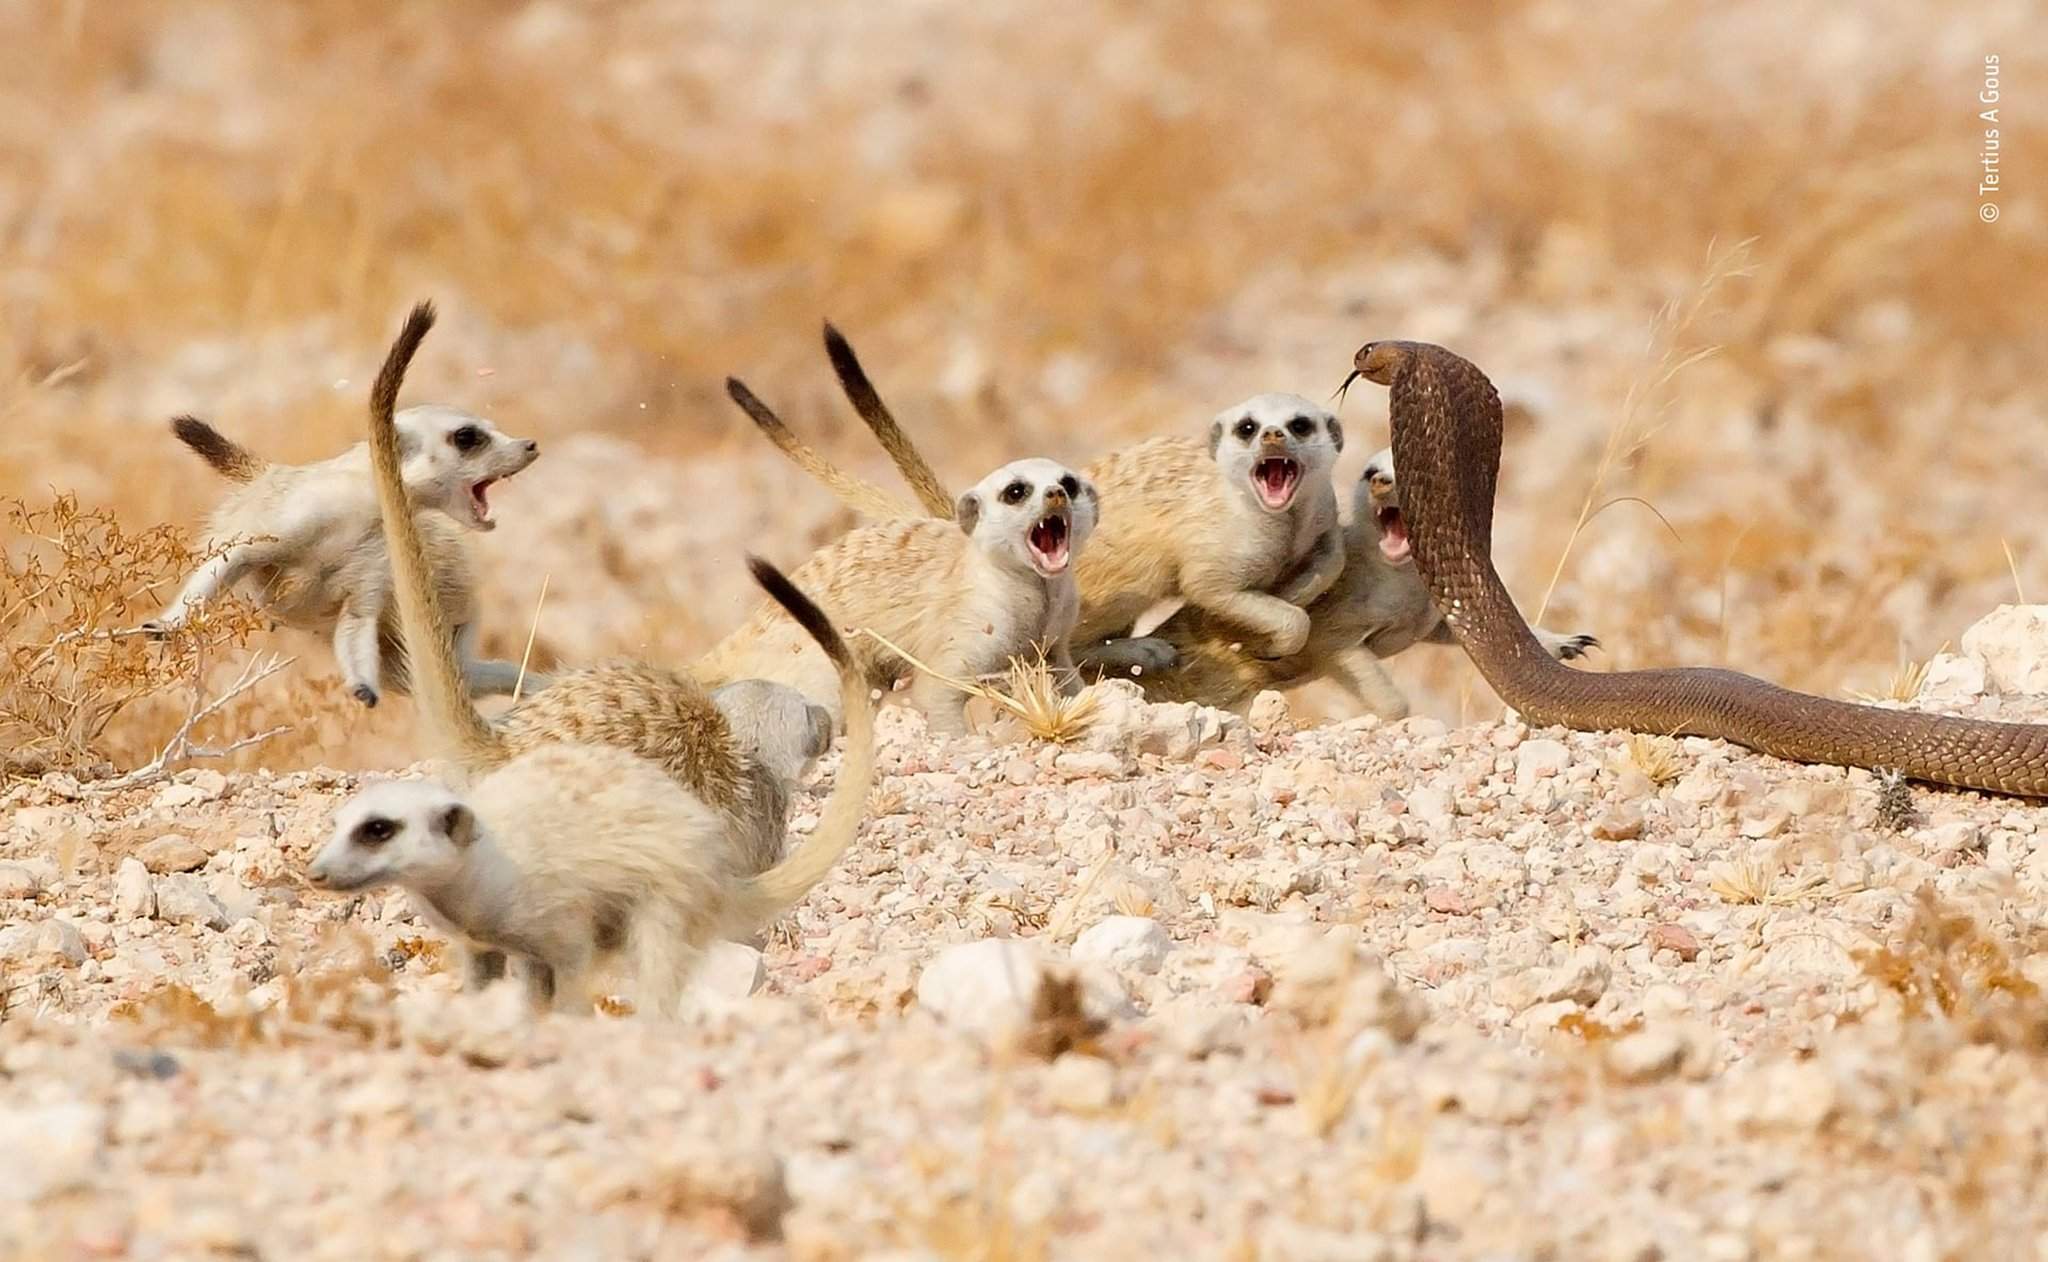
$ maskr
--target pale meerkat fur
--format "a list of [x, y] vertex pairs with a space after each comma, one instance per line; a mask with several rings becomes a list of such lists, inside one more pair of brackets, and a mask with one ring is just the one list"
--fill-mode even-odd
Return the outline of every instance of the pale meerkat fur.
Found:
[[[1281, 657], [1298, 651], [1309, 633], [1305, 607], [1338, 580], [1348, 552], [1330, 474], [1344, 443], [1341, 423], [1325, 409], [1300, 396], [1263, 393], [1214, 417], [1206, 443], [1178, 437], [1158, 438], [1103, 458], [1081, 470], [1102, 496], [1102, 519], [1088, 557], [1076, 564], [1082, 609], [1073, 634], [1074, 656], [1084, 664], [1119, 669], [1147, 663], [1124, 660], [1129, 634], [1148, 610], [1178, 598], [1238, 626], [1262, 652]], [[843, 390], [931, 516], [947, 519], [952, 511], [943, 482], [897, 423], [844, 338], [828, 323], [825, 342]], [[874, 517], [898, 513], [894, 498], [838, 468], [785, 432], [768, 434], [777, 447], [857, 510]], [[1253, 474], [1267, 460], [1288, 461], [1294, 468], [1289, 492], [1276, 503], [1254, 483]]]
[[[142, 626], [150, 634], [168, 635], [223, 589], [242, 584], [268, 615], [285, 626], [329, 638], [344, 679], [356, 700], [374, 707], [385, 691], [404, 692], [410, 684], [397, 617], [390, 601], [391, 575], [364, 443], [326, 461], [286, 466], [264, 460], [195, 417], [179, 416], [171, 424], [176, 437], [236, 485], [211, 514], [205, 531], [211, 554], [158, 616]], [[519, 679], [519, 664], [480, 658], [476, 650], [480, 630], [474, 580], [462, 530], [494, 530], [487, 497], [489, 484], [518, 474], [538, 457], [538, 443], [508, 437], [483, 418], [449, 407], [409, 407], [397, 416], [402, 483], [422, 538], [431, 579], [453, 624], [462, 676], [473, 695], [509, 694]], [[529, 673], [524, 686], [537, 689], [546, 680]]]
[[757, 579], [780, 599], [798, 606], [830, 656], [841, 663], [847, 744], [836, 784], [816, 828], [789, 858], [756, 875], [746, 872], [721, 812], [677, 783], [662, 766], [615, 746], [552, 742], [530, 749], [482, 776], [462, 795], [440, 782], [392, 781], [366, 788], [338, 810], [332, 834], [308, 870], [313, 885], [352, 892], [395, 883], [413, 893], [430, 919], [466, 945], [470, 986], [482, 986], [503, 973], [506, 955], [521, 959], [535, 1006], [587, 1014], [594, 971], [620, 955], [630, 967], [637, 1010], [665, 1016], [676, 1013], [697, 963], [712, 941], [754, 935], [804, 897], [829, 871], [856, 836], [874, 771], [874, 704], [839, 637], [819, 610], [767, 563], [749, 558]]
[[620, 662], [558, 672], [544, 691], [521, 699], [493, 722], [486, 721], [457, 686], [456, 646], [420, 527], [423, 517], [408, 512], [393, 410], [408, 365], [435, 320], [430, 303], [412, 309], [373, 386], [368, 447], [377, 502], [395, 583], [393, 593], [404, 642], [417, 662], [415, 700], [433, 749], [458, 780], [485, 775], [538, 748], [576, 742], [615, 747], [654, 762], [686, 789], [722, 813], [742, 871], [763, 872], [781, 857], [794, 779], [829, 746], [829, 716], [790, 689], [743, 680], [713, 692], [689, 674], [644, 663]]
[[[1068, 638], [1079, 607], [1073, 567], [1095, 528], [1098, 498], [1092, 485], [1066, 467], [1044, 459], [1025, 459], [998, 468], [960, 498], [946, 522], [923, 517], [864, 525], [816, 552], [792, 577], [839, 623], [873, 631], [932, 671], [920, 672], [872, 637], [856, 643], [854, 651], [871, 684], [887, 689], [907, 679], [906, 698], [938, 733], [965, 732], [965, 693], [938, 676], [972, 680], [1004, 670], [1012, 659], [1042, 652], [1068, 689], [1078, 688]], [[699, 660], [695, 672], [710, 683], [748, 676], [785, 682], [819, 704], [832, 706], [831, 666], [782, 611], [765, 605]], [[774, 414], [735, 379], [728, 391], [757, 424]]]
[[[1354, 491], [1351, 520], [1346, 529], [1347, 562], [1336, 584], [1308, 606], [1312, 631], [1301, 653], [1277, 660], [1263, 659], [1246, 650], [1240, 633], [1197, 609], [1186, 608], [1168, 618], [1148, 637], [1158, 642], [1157, 660], [1179, 663], [1170, 668], [1143, 671], [1135, 677], [1150, 700], [1194, 702], [1242, 711], [1260, 690], [1289, 688], [1328, 678], [1348, 692], [1365, 712], [1395, 720], [1408, 714], [1409, 701], [1378, 662], [1419, 643], [1456, 644], [1410, 556], [1390, 447], [1371, 457]], [[1565, 635], [1539, 630], [1537, 636], [1561, 660], [1577, 659], [1600, 643], [1591, 635]]]

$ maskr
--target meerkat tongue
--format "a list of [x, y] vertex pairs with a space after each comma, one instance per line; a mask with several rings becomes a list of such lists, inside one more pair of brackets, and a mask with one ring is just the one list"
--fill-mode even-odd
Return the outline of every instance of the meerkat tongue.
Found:
[[1293, 460], [1281, 458], [1270, 458], [1259, 462], [1254, 468], [1253, 477], [1258, 490], [1269, 507], [1277, 508], [1283, 506], [1291, 496], [1299, 475], [1299, 468]]
[[1408, 558], [1412, 549], [1404, 517], [1398, 507], [1388, 507], [1378, 510], [1377, 519], [1381, 534], [1379, 545], [1384, 556], [1391, 561], [1400, 562]]
[[486, 479], [472, 485], [471, 492], [475, 514], [479, 521], [489, 522], [491, 518], [491, 509], [487, 497], [488, 487], [497, 479]]
[[1057, 571], [1064, 568], [1069, 557], [1068, 528], [1065, 518], [1056, 515], [1043, 518], [1032, 527], [1028, 536], [1028, 544], [1047, 570]]

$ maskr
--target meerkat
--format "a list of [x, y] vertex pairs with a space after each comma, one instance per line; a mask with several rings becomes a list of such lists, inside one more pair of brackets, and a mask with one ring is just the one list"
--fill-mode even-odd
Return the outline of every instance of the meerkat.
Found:
[[562, 744], [594, 744], [620, 749], [657, 764], [683, 788], [721, 813], [739, 871], [759, 874], [781, 859], [789, 803], [798, 777], [829, 746], [833, 717], [789, 687], [743, 679], [711, 691], [689, 674], [645, 663], [613, 662], [556, 673], [545, 690], [523, 698], [488, 722], [451, 681], [459, 677], [459, 643], [450, 624], [422, 526], [432, 518], [410, 511], [395, 404], [406, 370], [436, 318], [431, 303], [415, 305], [390, 349], [372, 390], [367, 449], [385, 550], [390, 560], [398, 622], [409, 657], [422, 660], [414, 697], [433, 749], [457, 780], [487, 775], [534, 750]]
[[[966, 695], [941, 676], [972, 680], [1004, 669], [1012, 658], [1041, 652], [1069, 690], [1079, 688], [1068, 640], [1079, 606], [1072, 566], [1096, 528], [1098, 496], [1091, 483], [1057, 462], [1035, 458], [1010, 462], [986, 476], [949, 508], [949, 522], [923, 517], [864, 525], [815, 553], [793, 576], [839, 622], [871, 630], [931, 670], [921, 673], [878, 641], [862, 641], [854, 651], [871, 684], [888, 689], [907, 679], [906, 698], [939, 734], [964, 734]], [[788, 683], [817, 704], [832, 706], [831, 663], [800, 635], [800, 629], [784, 612], [765, 605], [698, 661], [695, 673], [712, 684], [748, 675]], [[736, 379], [728, 381], [729, 394], [756, 422], [775, 415]]]
[[[756, 875], [741, 871], [721, 812], [676, 782], [662, 766], [615, 746], [551, 742], [523, 752], [476, 781], [463, 795], [437, 782], [391, 781], [364, 790], [339, 808], [331, 836], [308, 869], [313, 885], [338, 892], [401, 885], [417, 898], [430, 919], [469, 948], [469, 985], [483, 986], [504, 971], [504, 955], [521, 959], [534, 1006], [565, 1012], [588, 1012], [592, 970], [621, 955], [632, 969], [636, 1009], [665, 1016], [676, 1012], [697, 961], [711, 941], [755, 934], [801, 899], [829, 872], [856, 834], [873, 776], [873, 701], [845, 645], [823, 613], [773, 567], [749, 557], [756, 579], [815, 636], [824, 654], [839, 665], [848, 743], [839, 776], [817, 827], [787, 859]], [[443, 660], [421, 674], [443, 673], [433, 686], [453, 692], [452, 662]]]
[[[1149, 637], [1159, 641], [1152, 659], [1177, 662], [1171, 668], [1141, 672], [1134, 677], [1152, 701], [1190, 701], [1242, 711], [1260, 690], [1291, 688], [1326, 678], [1338, 683], [1368, 712], [1390, 720], [1406, 716], [1409, 702], [1379, 662], [1418, 643], [1456, 643], [1412, 562], [1390, 447], [1371, 457], [1354, 489], [1351, 520], [1345, 531], [1347, 558], [1343, 572], [1332, 587], [1308, 606], [1312, 634], [1300, 653], [1274, 661], [1257, 657], [1246, 649], [1235, 629], [1191, 607], [1167, 618]], [[1564, 635], [1538, 630], [1538, 639], [1559, 660], [1575, 660], [1600, 644], [1591, 634]], [[1136, 646], [1130, 653], [1139, 657], [1148, 646]]]
[[[261, 608], [282, 625], [330, 638], [344, 680], [357, 701], [374, 708], [385, 690], [404, 692], [409, 686], [399, 627], [390, 600], [391, 575], [363, 443], [325, 461], [295, 466], [267, 462], [194, 416], [179, 416], [171, 424], [176, 437], [236, 486], [213, 512], [205, 530], [213, 553], [161, 613], [141, 628], [155, 637], [170, 634], [219, 591], [239, 583], [251, 589]], [[524, 470], [538, 457], [538, 442], [507, 437], [486, 419], [447, 406], [408, 407], [396, 417], [403, 487], [418, 521], [432, 581], [455, 628], [457, 653], [469, 691], [477, 695], [508, 694], [519, 684], [519, 664], [479, 658], [475, 584], [461, 530], [494, 530], [487, 488]], [[523, 687], [538, 689], [546, 680], [528, 673]]]
[[[1085, 665], [1121, 670], [1161, 666], [1158, 644], [1132, 640], [1129, 633], [1149, 611], [1176, 598], [1240, 628], [1265, 655], [1284, 657], [1299, 651], [1310, 633], [1305, 607], [1339, 578], [1348, 553], [1330, 473], [1344, 442], [1341, 423], [1325, 409], [1295, 394], [1261, 394], [1216, 415], [1205, 442], [1175, 436], [1152, 439], [1088, 465], [1081, 474], [1098, 488], [1105, 508], [1089, 556], [1076, 565], [1081, 609], [1072, 637], [1075, 658]], [[827, 323], [825, 343], [843, 390], [932, 517], [946, 518], [952, 512], [943, 483], [891, 415], [846, 340]], [[773, 443], [857, 510], [875, 516], [893, 513], [894, 500], [885, 493], [841, 471], [786, 433], [764, 428]]]

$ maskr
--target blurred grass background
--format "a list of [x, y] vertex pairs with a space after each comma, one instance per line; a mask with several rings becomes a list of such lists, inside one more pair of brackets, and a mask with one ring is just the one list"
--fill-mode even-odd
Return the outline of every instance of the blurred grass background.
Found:
[[[1594, 502], [1640, 495], [1672, 524], [1626, 503], [1592, 518], [1564, 568], [1545, 622], [1602, 636], [1610, 666], [1718, 661], [1818, 692], [1880, 686], [1901, 654], [1923, 658], [2020, 585], [2048, 593], [2041, 312], [2048, 309], [2048, 217], [2025, 172], [2048, 130], [2023, 85], [2048, 81], [2048, 38], [2031, 3], [1644, 3], [1599, 12], [1552, 0], [1194, 5], [1137, 2], [764, 4], [725, 0], [266, 5], [59, 0], [0, 8], [0, 493], [38, 501], [65, 489], [135, 525], [198, 521], [220, 485], [167, 435], [166, 417], [190, 409], [277, 459], [315, 459], [357, 439], [369, 375], [407, 302], [432, 295], [446, 313], [409, 387], [543, 439], [544, 460], [497, 494], [504, 529], [478, 540], [495, 652], [519, 652], [542, 573], [551, 577], [539, 638], [551, 658], [635, 651], [681, 660], [737, 622], [752, 599], [739, 558], [745, 544], [792, 564], [850, 520], [750, 434], [720, 388], [736, 372], [822, 446], [876, 477], [887, 473], [834, 391], [816, 339], [821, 318], [838, 321], [941, 469], [961, 484], [1021, 453], [1079, 461], [1144, 435], [1185, 430], [1259, 389], [1327, 395], [1369, 336], [1437, 339], [1481, 363], [1514, 405], [1496, 548], [1524, 604], [1536, 606], [1619, 426]], [[302, 664], [259, 705], [301, 725], [261, 761], [377, 762], [405, 750], [403, 714], [359, 715], [339, 698], [325, 646], [293, 642]], [[1481, 718], [1498, 707], [1455, 652], [1420, 649], [1394, 665], [1424, 713]], [[2001, 129], [2013, 185], [1991, 226], [1976, 217], [1982, 62], [1999, 54], [2009, 97]], [[1352, 391], [1346, 478], [1385, 440], [1383, 391]]]

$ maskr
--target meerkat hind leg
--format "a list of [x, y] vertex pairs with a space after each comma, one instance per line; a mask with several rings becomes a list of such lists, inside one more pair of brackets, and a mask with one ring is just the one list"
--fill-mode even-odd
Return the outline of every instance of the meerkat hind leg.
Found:
[[493, 982], [505, 977], [507, 970], [507, 956], [502, 950], [477, 948], [470, 951], [468, 955], [465, 980], [465, 989], [472, 991], [480, 990]]
[[1376, 657], [1363, 648], [1355, 647], [1341, 651], [1331, 659], [1332, 675], [1336, 682], [1361, 703], [1366, 711], [1386, 720], [1393, 721], [1406, 717], [1410, 709], [1410, 702]]
[[1130, 677], [1134, 675], [1160, 673], [1171, 669], [1180, 663], [1178, 651], [1170, 641], [1158, 636], [1132, 636], [1109, 640], [1104, 643], [1076, 650], [1074, 655], [1083, 667], [1100, 670], [1108, 677]]

